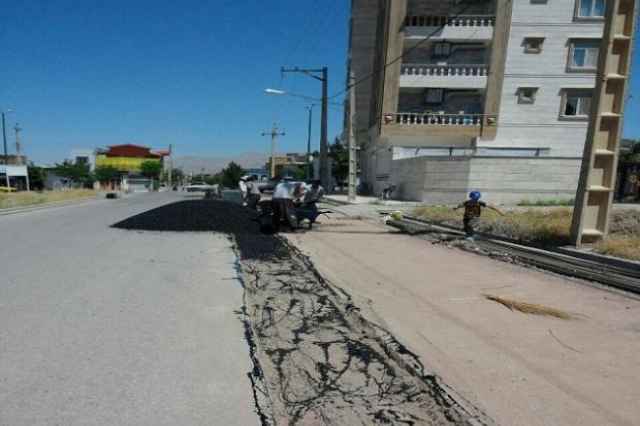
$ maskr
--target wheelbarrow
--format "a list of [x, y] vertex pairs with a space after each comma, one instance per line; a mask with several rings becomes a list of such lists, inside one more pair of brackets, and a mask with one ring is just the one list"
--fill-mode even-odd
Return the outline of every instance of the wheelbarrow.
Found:
[[327, 215], [331, 213], [331, 211], [327, 210], [322, 211], [318, 209], [316, 205], [312, 204], [313, 205], [301, 205], [296, 207], [295, 211], [299, 226], [304, 220], [308, 220], [308, 229], [312, 229], [313, 224], [316, 222], [317, 218], [321, 215]]

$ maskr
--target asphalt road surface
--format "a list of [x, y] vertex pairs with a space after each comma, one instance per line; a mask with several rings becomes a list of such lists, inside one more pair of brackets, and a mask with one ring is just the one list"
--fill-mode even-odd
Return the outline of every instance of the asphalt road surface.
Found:
[[242, 288], [237, 276], [236, 259], [226, 236], [212, 233], [140, 232], [109, 228], [111, 224], [150, 209], [183, 198], [175, 193], [137, 195], [128, 199], [94, 201], [83, 204], [0, 217], [0, 389], [0, 425], [251, 425], [259, 423], [254, 407], [251, 385], [247, 376], [251, 366], [242, 324], [235, 313], [242, 304]]

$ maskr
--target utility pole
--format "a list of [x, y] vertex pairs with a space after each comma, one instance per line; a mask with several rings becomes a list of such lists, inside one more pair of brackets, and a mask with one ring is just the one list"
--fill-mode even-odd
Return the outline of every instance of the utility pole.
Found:
[[168, 187], [170, 191], [173, 187], [172, 182], [172, 171], [173, 167], [172, 154], [172, 144], [169, 145], [168, 166]]
[[280, 132], [275, 122], [270, 132], [262, 132], [262, 136], [271, 136], [271, 146], [270, 177], [273, 179], [275, 176], [276, 166], [275, 162], [276, 142], [278, 136], [285, 136], [285, 132]]
[[17, 165], [22, 165], [21, 152], [21, 145], [20, 141], [19, 134], [22, 130], [22, 128], [20, 128], [18, 122], [14, 127], [15, 137], [16, 157], [17, 157], [16, 162]]
[[348, 173], [348, 200], [352, 202], [356, 200], [357, 159], [356, 133], [355, 116], [355, 78], [353, 72], [350, 73], [349, 108], [349, 122], [348, 147], [349, 159], [348, 166], [349, 164]]
[[[2, 116], [2, 127], [3, 137], [4, 157], [4, 164], [8, 164], [8, 151], [6, 135], [5, 124], [5, 113], [3, 110], [1, 114]], [[7, 175], [7, 182], [8, 180], [8, 173]]]
[[320, 69], [303, 69], [296, 67], [289, 69], [282, 67], [281, 70], [282, 73], [302, 73], [322, 82], [321, 117], [320, 156], [320, 178], [322, 186], [330, 193], [330, 177], [328, 159], [328, 137], [327, 133], [328, 121], [328, 68], [324, 67]]
[[307, 151], [307, 155], [306, 159], [307, 165], [306, 175], [307, 181], [311, 179], [312, 169], [311, 171], [312, 166], [311, 159], [311, 144], [312, 122], [312, 115], [315, 104], [310, 104], [312, 105], [305, 107], [308, 111], [308, 128]]
[[[22, 165], [21, 149], [21, 145], [19, 133], [23, 130], [20, 128], [18, 122], [14, 127], [15, 136], [16, 156], [16, 165]], [[28, 193], [30, 190], [30, 185], [28, 173], [28, 166], [27, 168], [27, 172], [25, 176], [26, 182], [26, 189]]]

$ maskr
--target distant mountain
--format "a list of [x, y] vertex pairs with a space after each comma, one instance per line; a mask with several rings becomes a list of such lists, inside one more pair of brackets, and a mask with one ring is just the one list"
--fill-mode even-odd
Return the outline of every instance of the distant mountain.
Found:
[[265, 153], [248, 152], [233, 156], [225, 157], [206, 157], [190, 156], [174, 157], [173, 162], [173, 167], [182, 169], [184, 173], [191, 173], [198, 174], [203, 173], [210, 174], [214, 174], [220, 171], [231, 162], [235, 162], [244, 168], [264, 168], [269, 156]]

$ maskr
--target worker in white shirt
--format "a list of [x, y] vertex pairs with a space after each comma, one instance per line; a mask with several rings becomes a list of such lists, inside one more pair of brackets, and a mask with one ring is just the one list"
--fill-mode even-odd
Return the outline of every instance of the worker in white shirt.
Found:
[[248, 178], [246, 183], [247, 189], [247, 199], [246, 199], [248, 207], [252, 209], [257, 209], [258, 204], [260, 200], [261, 196], [256, 176], [254, 174]]
[[243, 206], [247, 206], [247, 192], [248, 194], [247, 182], [248, 176], [242, 176], [239, 181], [238, 186], [241, 193], [242, 203]]
[[295, 211], [294, 200], [302, 196], [303, 192], [302, 184], [294, 182], [289, 178], [285, 178], [276, 185], [272, 198], [272, 204], [273, 216], [272, 220], [273, 227], [276, 232], [279, 230], [281, 221], [285, 221], [289, 226], [292, 231], [298, 228], [298, 223]]

